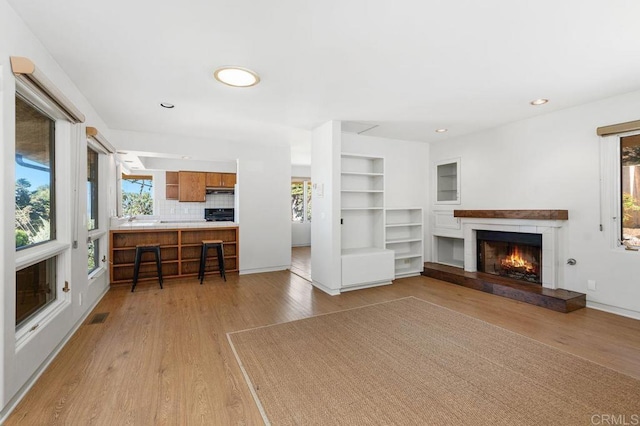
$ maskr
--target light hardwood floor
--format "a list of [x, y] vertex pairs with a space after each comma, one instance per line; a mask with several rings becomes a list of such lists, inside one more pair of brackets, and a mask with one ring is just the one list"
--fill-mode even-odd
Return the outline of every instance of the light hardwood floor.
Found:
[[303, 246], [301, 247], [292, 247], [292, 264], [290, 270], [295, 274], [311, 282], [312, 281], [311, 274], [311, 246]]
[[127, 424], [150, 425], [260, 425], [262, 421], [227, 341], [226, 333], [399, 298], [411, 295], [484, 320], [638, 378], [640, 373], [640, 321], [630, 319], [590, 309], [564, 314], [423, 277], [415, 277], [395, 281], [393, 285], [329, 296], [314, 288], [305, 280], [287, 271], [240, 276], [230, 273], [226, 283], [217, 277], [209, 276], [201, 287], [195, 279], [165, 281], [165, 290], [160, 290], [156, 283], [141, 283], [133, 294], [127, 286], [111, 289], [93, 312], [110, 312], [105, 323], [82, 326], [13, 412], [5, 425], [120, 425]]

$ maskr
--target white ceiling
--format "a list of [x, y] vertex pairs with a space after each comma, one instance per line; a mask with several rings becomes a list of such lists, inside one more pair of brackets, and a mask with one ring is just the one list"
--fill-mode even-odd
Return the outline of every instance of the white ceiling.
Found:
[[[111, 0], [107, 1], [67, 0], [8, 0], [112, 129], [161, 132], [244, 141], [291, 142], [294, 155], [306, 156], [306, 131], [332, 118], [378, 126], [365, 134], [426, 142], [438, 141], [593, 100], [640, 89], [640, 2], [636, 0], [539, 0], [530, 2], [507, 0], [386, 0], [280, 0], [271, 2], [255, 0]], [[232, 64], [251, 68], [260, 74], [262, 82], [253, 88], [231, 88], [214, 81], [212, 74], [217, 67]], [[528, 101], [549, 97], [550, 104], [533, 108]], [[172, 111], [159, 107], [161, 101], [177, 105]], [[448, 127], [447, 134], [435, 134], [435, 128]]]

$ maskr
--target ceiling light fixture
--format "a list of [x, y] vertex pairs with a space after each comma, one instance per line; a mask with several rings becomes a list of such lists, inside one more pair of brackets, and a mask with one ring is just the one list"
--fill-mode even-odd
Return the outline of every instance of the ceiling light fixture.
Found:
[[175, 107], [175, 105], [170, 103], [169, 103], [164, 102], [160, 103], [160, 106], [164, 108], [171, 109]]
[[187, 155], [181, 157], [181, 158], [186, 160], [192, 158], [189, 156], [185, 156]]
[[435, 132], [438, 133], [444, 133], [448, 131], [448, 129], [444, 128], [438, 128], [440, 129], [436, 129]]
[[255, 72], [246, 68], [235, 66], [224, 66], [214, 71], [214, 77], [220, 82], [233, 87], [250, 87], [260, 83], [260, 76]]
[[549, 100], [548, 99], [540, 98], [541, 99], [537, 99], [530, 102], [531, 105], [536, 106], [543, 105], [549, 102]]

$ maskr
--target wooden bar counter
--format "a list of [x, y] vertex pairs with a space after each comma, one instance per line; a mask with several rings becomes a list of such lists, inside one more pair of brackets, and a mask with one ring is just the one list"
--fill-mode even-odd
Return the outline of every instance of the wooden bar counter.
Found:
[[[209, 223], [196, 226], [174, 228], [158, 227], [142, 227], [138, 228], [121, 226], [110, 231], [109, 245], [111, 254], [110, 271], [110, 279], [111, 285], [125, 284], [132, 284], [133, 276], [136, 245], [153, 244], [160, 244], [162, 264], [162, 271], [164, 278], [173, 278], [196, 277], [198, 273], [202, 240], [213, 240], [218, 239], [223, 241], [225, 268], [226, 272], [237, 272], [239, 268], [239, 226], [207, 226]], [[139, 281], [152, 280], [157, 280], [156, 261], [143, 259], [139, 274]], [[206, 274], [218, 274], [218, 264], [212, 253], [207, 262]]]

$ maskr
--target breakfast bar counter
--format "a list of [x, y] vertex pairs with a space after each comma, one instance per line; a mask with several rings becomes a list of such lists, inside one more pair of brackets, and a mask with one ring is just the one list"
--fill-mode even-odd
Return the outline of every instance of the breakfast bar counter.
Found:
[[[239, 226], [233, 222], [206, 222], [194, 221], [184, 222], [174, 221], [170, 222], [156, 221], [130, 221], [111, 227], [109, 242], [111, 256], [110, 267], [110, 285], [131, 284], [133, 280], [136, 245], [160, 244], [162, 274], [164, 278], [174, 278], [197, 277], [203, 240], [223, 240], [224, 265], [226, 272], [237, 272], [239, 268]], [[140, 263], [139, 281], [157, 280], [156, 261], [151, 260]], [[208, 259], [205, 274], [218, 274], [218, 263], [212, 254], [213, 259]]]

